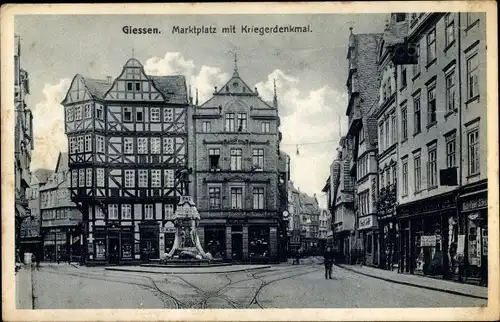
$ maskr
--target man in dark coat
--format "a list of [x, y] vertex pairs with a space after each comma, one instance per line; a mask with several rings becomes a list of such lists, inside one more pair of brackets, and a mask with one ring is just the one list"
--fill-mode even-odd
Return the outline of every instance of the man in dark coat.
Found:
[[327, 247], [327, 248], [323, 255], [324, 259], [325, 271], [325, 279], [332, 279], [332, 267], [334, 259], [334, 254], [331, 248], [332, 247]]

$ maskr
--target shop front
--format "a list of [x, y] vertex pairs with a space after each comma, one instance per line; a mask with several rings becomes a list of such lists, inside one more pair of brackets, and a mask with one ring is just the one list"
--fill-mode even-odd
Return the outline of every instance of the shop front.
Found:
[[384, 269], [391, 270], [398, 266], [399, 260], [399, 253], [398, 236], [399, 232], [398, 229], [398, 225], [393, 216], [389, 215], [390, 216], [379, 216], [379, 242], [380, 246], [379, 267]]
[[43, 228], [43, 260], [54, 262], [61, 260], [66, 261], [71, 258], [72, 261], [79, 260], [82, 252], [83, 242], [81, 232], [76, 227], [72, 226], [72, 227]]
[[111, 224], [111, 225], [99, 227], [95, 227], [93, 233], [93, 237], [88, 239], [87, 248], [87, 261], [91, 264], [109, 264], [120, 265], [133, 262], [135, 253], [138, 253], [138, 247], [134, 247], [134, 232], [132, 226], [121, 226], [117, 224]]
[[364, 260], [366, 265], [373, 266], [378, 266], [379, 258], [378, 223], [376, 215], [369, 215], [358, 218], [358, 228], [360, 240], [362, 241], [364, 253]]
[[399, 246], [400, 260], [399, 271], [408, 273], [449, 278], [453, 275], [453, 266], [450, 259], [454, 257], [455, 248], [452, 246], [457, 243], [458, 239], [457, 231], [456, 202], [456, 194], [452, 192], [439, 196], [433, 198], [429, 198], [415, 203], [400, 206], [397, 211], [399, 229], [395, 232], [399, 234]]
[[488, 273], [488, 214], [487, 209], [488, 205], [487, 194], [487, 182], [485, 181], [472, 187], [464, 187], [459, 198], [460, 220], [459, 219], [460, 232], [456, 249], [456, 259], [457, 265], [461, 268], [459, 280], [475, 280], [480, 284], [487, 285]]
[[140, 248], [140, 256], [141, 262], [148, 262], [152, 259], [160, 259], [160, 226], [158, 222], [144, 222], [139, 224], [140, 240], [139, 246]]

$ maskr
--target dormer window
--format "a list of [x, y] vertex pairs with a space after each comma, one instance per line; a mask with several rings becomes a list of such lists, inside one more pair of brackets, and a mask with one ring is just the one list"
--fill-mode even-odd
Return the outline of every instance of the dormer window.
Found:
[[238, 87], [238, 83], [236, 81], [234, 84], [233, 82], [233, 87], [237, 88]]

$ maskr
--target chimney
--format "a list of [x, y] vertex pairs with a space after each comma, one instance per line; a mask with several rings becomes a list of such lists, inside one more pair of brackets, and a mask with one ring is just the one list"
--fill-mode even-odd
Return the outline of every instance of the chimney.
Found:
[[112, 77], [111, 76], [107, 76], [107, 84], [110, 85], [111, 85], [112, 79]]

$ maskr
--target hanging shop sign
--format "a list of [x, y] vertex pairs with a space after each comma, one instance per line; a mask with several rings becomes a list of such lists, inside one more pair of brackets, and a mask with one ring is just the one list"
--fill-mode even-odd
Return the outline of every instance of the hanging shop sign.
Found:
[[433, 235], [429, 236], [421, 236], [420, 241], [420, 246], [423, 247], [432, 247], [436, 246], [437, 241], [437, 237], [436, 235]]
[[378, 224], [376, 217], [373, 215], [368, 216], [359, 218], [358, 225], [358, 229], [364, 229], [375, 228], [379, 225]]

